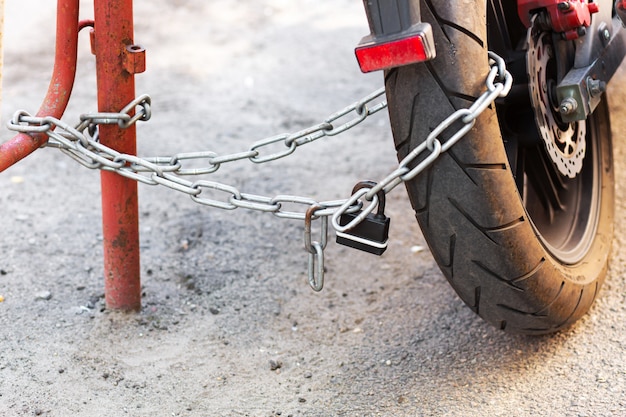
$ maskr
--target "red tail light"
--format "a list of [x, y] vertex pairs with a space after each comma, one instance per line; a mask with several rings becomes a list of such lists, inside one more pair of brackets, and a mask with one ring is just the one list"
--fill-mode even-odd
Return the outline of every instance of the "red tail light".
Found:
[[429, 32], [423, 31], [419, 31], [411, 34], [410, 36], [392, 40], [380, 41], [373, 41], [371, 37], [365, 38], [355, 50], [356, 57], [362, 72], [368, 72], [396, 67], [429, 60], [435, 57], [435, 47]]

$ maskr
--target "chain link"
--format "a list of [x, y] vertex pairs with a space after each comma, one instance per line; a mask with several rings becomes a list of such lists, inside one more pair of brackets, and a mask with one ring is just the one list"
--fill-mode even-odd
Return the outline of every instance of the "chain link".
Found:
[[[332, 114], [320, 123], [293, 133], [286, 133], [256, 141], [245, 151], [222, 155], [209, 151], [181, 153], [168, 157], [160, 156], [143, 158], [118, 152], [101, 144], [98, 139], [97, 124], [116, 124], [124, 129], [139, 121], [148, 121], [151, 116], [151, 101], [149, 96], [143, 95], [134, 100], [118, 113], [100, 113], [82, 114], [81, 121], [75, 128], [53, 117], [35, 117], [20, 109], [7, 124], [9, 129], [27, 134], [46, 133], [49, 138], [47, 146], [59, 149], [85, 167], [110, 171], [149, 185], [161, 185], [188, 195], [196, 203], [226, 210], [241, 208], [271, 213], [278, 217], [305, 221], [305, 247], [309, 255], [309, 284], [318, 292], [323, 286], [323, 252], [326, 242], [328, 216], [337, 231], [344, 232], [360, 223], [378, 204], [377, 194], [382, 191], [388, 193], [400, 184], [414, 178], [430, 166], [441, 154], [451, 148], [473, 127], [478, 116], [498, 98], [506, 96], [512, 87], [512, 75], [506, 70], [504, 59], [489, 51], [490, 70], [486, 80], [486, 91], [467, 109], [459, 109], [438, 125], [425, 140], [404, 158], [396, 169], [373, 187], [361, 189], [347, 200], [319, 202], [307, 197], [280, 195], [272, 197], [243, 193], [234, 186], [206, 180], [189, 181], [182, 177], [215, 173], [223, 164], [247, 159], [254, 163], [263, 163], [283, 158], [294, 153], [297, 148], [325, 137], [335, 136], [356, 126], [372, 115], [388, 107], [382, 97], [386, 90], [380, 88], [358, 101]], [[322, 217], [322, 242], [311, 241], [311, 221]], [[339, 225], [341, 214], [362, 212], [346, 226]], [[224, 198], [220, 200], [201, 195], [206, 190], [224, 193]], [[301, 211], [289, 211], [284, 207], [288, 204], [302, 205], [306, 209]], [[186, 167], [187, 161], [205, 161], [206, 166]], [[281, 143], [285, 146], [282, 150], [269, 150]], [[370, 202], [365, 208], [361, 198]], [[445, 132], [447, 139], [440, 139]]]
[[[138, 121], [147, 121], [151, 116], [149, 96], [143, 95], [134, 100], [119, 113], [92, 113], [80, 115], [81, 122], [74, 128], [58, 119], [34, 117], [24, 111], [17, 111], [8, 124], [9, 129], [25, 133], [46, 133], [50, 139], [46, 146], [59, 149], [85, 167], [116, 172], [121, 175], [148, 185], [161, 185], [188, 195], [199, 204], [227, 210], [242, 208], [272, 213], [278, 217], [304, 221], [307, 207], [318, 205], [322, 207], [313, 217], [330, 216], [344, 201], [318, 202], [312, 198], [280, 195], [269, 197], [241, 192], [233, 186], [209, 181], [189, 181], [182, 177], [215, 173], [223, 164], [248, 159], [255, 163], [262, 163], [276, 160], [290, 155], [296, 148], [325, 136], [333, 136], [357, 125], [371, 115], [385, 108], [387, 102], [379, 100], [385, 90], [381, 88], [353, 104], [329, 116], [324, 122], [291, 134], [287, 133], [253, 142], [249, 150], [223, 155], [208, 151], [181, 153], [168, 157], [163, 156], [142, 158], [132, 155], [122, 154], [99, 143], [97, 130], [92, 127], [101, 124], [117, 124], [121, 127], [127, 127]], [[212, 190], [229, 194], [223, 201], [199, 196], [205, 190]], [[280, 142], [284, 144], [285, 150], [261, 155], [262, 150]], [[303, 205], [302, 211], [288, 211], [283, 208], [287, 203]], [[186, 161], [205, 161], [207, 165], [199, 167], [185, 167]], [[358, 202], [346, 212], [356, 212], [362, 207]], [[333, 123], [343, 120], [343, 124], [335, 127]], [[344, 120], [354, 113], [352, 119]], [[130, 115], [137, 108], [136, 115]]]
[[[328, 216], [321, 217], [321, 222], [320, 241], [312, 241], [312, 220], [316, 213], [324, 209], [324, 207], [314, 204], [309, 207], [305, 214], [304, 243], [305, 249], [309, 252], [308, 273], [310, 286], [315, 291], [322, 291], [324, 283], [324, 250], [327, 244], [328, 230]], [[317, 265], [317, 270], [314, 266]]]

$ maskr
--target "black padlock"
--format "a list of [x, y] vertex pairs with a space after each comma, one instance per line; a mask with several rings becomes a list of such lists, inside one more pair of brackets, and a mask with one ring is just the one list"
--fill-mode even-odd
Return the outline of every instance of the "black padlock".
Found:
[[[384, 215], [385, 203], [385, 194], [382, 190], [377, 194], [378, 200], [378, 205], [376, 214], [372, 213], [368, 214], [363, 221], [352, 228], [343, 232], [337, 231], [336, 243], [378, 255], [382, 255], [387, 248], [390, 219]], [[363, 210], [353, 213], [345, 213], [340, 216], [339, 221], [339, 226], [344, 226], [348, 224], [358, 216]], [[377, 183], [370, 181], [362, 181], [355, 186], [352, 193], [353, 195], [359, 190], [363, 188], [373, 188]]]

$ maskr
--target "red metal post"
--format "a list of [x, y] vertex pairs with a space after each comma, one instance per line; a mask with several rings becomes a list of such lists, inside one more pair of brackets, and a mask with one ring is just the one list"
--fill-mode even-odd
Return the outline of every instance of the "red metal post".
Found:
[[[40, 117], [51, 116], [57, 118], [61, 118], [68, 103], [74, 82], [76, 70], [79, 23], [78, 19], [79, 11], [79, 0], [57, 0], [57, 22], [55, 59], [53, 73], [46, 96], [37, 114]], [[0, 145], [0, 173], [46, 143], [48, 138], [44, 133], [30, 135], [24, 134], [19, 134], [4, 144]]]
[[[103, 222], [105, 289], [105, 298], [108, 308], [124, 310], [139, 310], [141, 306], [137, 183], [111, 172], [102, 171], [101, 175]], [[97, 73], [98, 107], [100, 112], [117, 112], [124, 108], [135, 97], [134, 71], [129, 72], [128, 54], [133, 44], [133, 0], [94, 0], [95, 24], [95, 45]], [[100, 130], [100, 142], [124, 154], [136, 155], [136, 133], [134, 124], [125, 130], [115, 125], [101, 125]]]

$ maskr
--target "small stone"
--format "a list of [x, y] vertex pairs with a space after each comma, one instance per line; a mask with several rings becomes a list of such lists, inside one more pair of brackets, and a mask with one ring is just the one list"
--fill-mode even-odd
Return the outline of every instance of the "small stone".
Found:
[[52, 297], [52, 296], [51, 292], [47, 291], [41, 291], [35, 294], [35, 300], [44, 300], [46, 301], [51, 299]]
[[283, 364], [282, 361], [278, 360], [271, 359], [269, 362], [270, 366], [270, 370], [275, 371], [281, 368]]
[[209, 310], [213, 315], [216, 315], [220, 313], [220, 310], [218, 308], [214, 307], [210, 307]]
[[306, 399], [302, 397], [301, 397], [297, 400], [301, 403], [302, 403], [306, 402]]
[[58, 368], [58, 373], [61, 374], [62, 374], [66, 371], [62, 368], [60, 368], [59, 370]]
[[304, 373], [304, 378], [310, 379], [311, 377], [312, 379], [312, 373], [309, 371], [308, 371]]
[[425, 248], [423, 246], [417, 245], [415, 245], [411, 247], [410, 250], [412, 253], [419, 253], [423, 251], [424, 251]]

